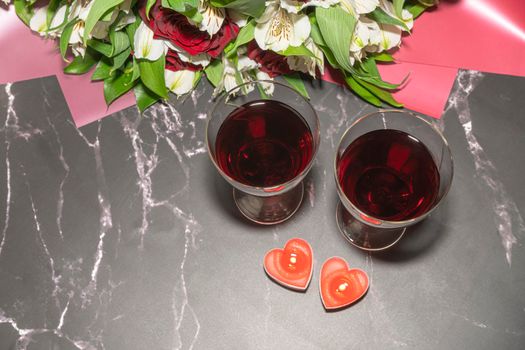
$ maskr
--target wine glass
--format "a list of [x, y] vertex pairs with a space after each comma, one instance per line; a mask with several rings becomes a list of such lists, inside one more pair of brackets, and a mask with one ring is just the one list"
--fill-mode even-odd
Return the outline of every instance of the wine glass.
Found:
[[280, 83], [271, 81], [252, 81], [236, 87], [218, 97], [217, 101], [208, 117], [207, 126], [207, 145], [209, 156], [222, 177], [233, 186], [233, 198], [239, 210], [245, 217], [254, 222], [267, 225], [283, 222], [294, 214], [302, 202], [304, 191], [302, 181], [311, 168], [319, 146], [320, 138], [319, 121], [315, 110], [305, 98], [292, 89]]
[[336, 213], [337, 224], [344, 237], [352, 244], [364, 250], [373, 251], [381, 250], [391, 247], [401, 239], [408, 227], [426, 218], [438, 205], [446, 195], [450, 188], [453, 176], [453, 160], [447, 141], [439, 130], [425, 119], [410, 112], [394, 110], [383, 110], [360, 117], [343, 135], [338, 147], [334, 163], [335, 179], [340, 200]]

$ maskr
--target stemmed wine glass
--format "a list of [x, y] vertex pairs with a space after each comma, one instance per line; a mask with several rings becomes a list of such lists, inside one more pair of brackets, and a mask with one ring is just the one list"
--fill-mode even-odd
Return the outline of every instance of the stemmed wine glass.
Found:
[[409, 112], [394, 110], [383, 110], [358, 118], [343, 135], [337, 150], [334, 163], [335, 178], [340, 202], [337, 207], [336, 218], [340, 231], [349, 242], [362, 249], [372, 251], [385, 249], [392, 246], [400, 240], [408, 227], [426, 218], [438, 205], [449, 191], [453, 176], [453, 162], [450, 149], [445, 138], [437, 128], [421, 117]]
[[238, 86], [220, 95], [207, 119], [207, 145], [209, 156], [219, 172], [233, 187], [233, 198], [240, 212], [248, 219], [260, 224], [277, 224], [289, 218], [297, 211], [302, 201], [304, 192], [302, 181], [312, 166], [320, 141], [319, 121], [315, 111], [308, 101], [294, 90], [280, 83], [271, 81], [253, 81]]

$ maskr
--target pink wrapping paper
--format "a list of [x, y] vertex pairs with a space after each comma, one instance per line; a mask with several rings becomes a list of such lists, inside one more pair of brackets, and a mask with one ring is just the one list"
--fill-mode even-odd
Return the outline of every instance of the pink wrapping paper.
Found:
[[82, 126], [135, 104], [134, 94], [129, 93], [116, 101], [108, 108], [105, 102], [103, 94], [103, 83], [90, 81], [90, 74], [77, 76], [64, 74], [63, 69], [65, 65], [59, 54], [57, 43], [53, 40], [47, 40], [31, 32], [16, 15], [13, 6], [7, 11], [0, 9], [0, 45], [1, 49], [0, 83], [14, 82], [47, 76], [56, 75], [73, 118], [78, 127]]
[[422, 15], [415, 23], [412, 35], [404, 38], [401, 49], [394, 55], [399, 61], [469, 69], [510, 75], [525, 76], [525, 0], [441, 0], [438, 8]]

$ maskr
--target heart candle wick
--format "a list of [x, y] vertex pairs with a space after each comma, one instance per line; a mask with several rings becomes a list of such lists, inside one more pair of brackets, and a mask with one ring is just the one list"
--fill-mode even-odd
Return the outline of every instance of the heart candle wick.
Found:
[[339, 286], [336, 290], [336, 292], [344, 292], [347, 288], [349, 286], [347, 282], [345, 282], [339, 285]]
[[290, 267], [293, 267], [291, 266], [297, 263], [297, 255], [294, 253], [292, 253], [290, 259], [289, 258], [290, 263]]

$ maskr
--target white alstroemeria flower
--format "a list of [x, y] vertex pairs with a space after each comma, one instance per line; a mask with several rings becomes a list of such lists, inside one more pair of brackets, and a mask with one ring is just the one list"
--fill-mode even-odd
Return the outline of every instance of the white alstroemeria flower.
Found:
[[145, 59], [151, 61], [155, 61], [159, 59], [163, 53], [166, 53], [167, 47], [163, 40], [157, 40], [153, 38], [154, 32], [142, 21], [135, 33], [134, 40], [134, 56], [139, 59]]
[[62, 32], [62, 29], [55, 29], [58, 27], [63, 24], [67, 20], [66, 13], [67, 7], [68, 6], [64, 5], [58, 9], [53, 18], [50, 25], [50, 34], [54, 36]]
[[[235, 88], [239, 85], [252, 81], [250, 76], [250, 72], [246, 71], [239, 72], [231, 61], [224, 55], [222, 60], [224, 69], [222, 78], [215, 89], [213, 95], [216, 96], [223, 91], [227, 92]], [[253, 91], [254, 87], [251, 83], [243, 86], [240, 90], [241, 93], [246, 94]], [[231, 95], [236, 95], [238, 91], [237, 92]]]
[[237, 51], [238, 58], [237, 69], [240, 72], [247, 72], [255, 69], [259, 67], [258, 63], [247, 56], [246, 57], [247, 50], [246, 46], [241, 46]]
[[[273, 83], [265, 82], [260, 82], [259, 84], [260, 86], [266, 94], [270, 96], [273, 95], [273, 94], [275, 87]], [[273, 81], [273, 78], [269, 76], [266, 72], [261, 71], [257, 71], [256, 76], [259, 81], [263, 80], [268, 81]]]
[[198, 11], [202, 16], [202, 20], [199, 24], [199, 30], [208, 32], [209, 35], [212, 36], [218, 32], [222, 26], [225, 19], [226, 13], [225, 9], [212, 6], [209, 2], [209, 0], [200, 0]]
[[31, 29], [32, 30], [39, 33], [41, 35], [45, 35], [45, 32], [46, 34], [48, 28], [47, 23], [47, 6], [43, 6], [45, 7], [38, 8], [30, 20], [29, 25]]
[[381, 34], [381, 30], [377, 22], [368, 18], [369, 17], [361, 16], [359, 22], [367, 26], [369, 35], [368, 42], [365, 48], [366, 51], [371, 52], [377, 52], [382, 38]]
[[311, 26], [307, 15], [290, 13], [286, 10], [282, 8], [280, 4], [281, 0], [272, 0], [266, 2], [266, 9], [262, 16], [256, 20], [257, 23], [254, 32], [255, 39], [259, 47], [264, 50], [272, 50], [277, 52], [285, 50], [290, 46], [298, 47], [310, 36]]
[[229, 19], [233, 22], [240, 28], [245, 27], [248, 22], [248, 18], [250, 17], [240, 12], [233, 9], [227, 9], [227, 14]]
[[48, 6], [43, 6], [45, 7], [38, 8], [35, 12], [29, 23], [30, 27], [33, 31], [38, 32], [42, 36], [48, 36], [52, 38], [56, 38], [61, 32], [61, 29], [55, 29], [58, 27], [66, 20], [66, 6], [62, 6], [55, 14], [48, 28], [47, 23], [47, 12]]
[[310, 37], [305, 42], [305, 47], [309, 49], [313, 53], [315, 57], [299, 56], [289, 56], [286, 58], [288, 65], [292, 70], [301, 72], [309, 74], [315, 78], [316, 76], [316, 68], [318, 68], [322, 75], [324, 72], [324, 57], [323, 53]]
[[[401, 14], [401, 18], [396, 15], [395, 12], [394, 8], [393, 3], [390, 2], [385, 0], [380, 0], [380, 2], [379, 6], [389, 15], [394, 18], [396, 18], [405, 23], [409, 30], [413, 28], [413, 17], [411, 13], [407, 10], [403, 9]], [[404, 30], [404, 28], [400, 27], [400, 29]]]
[[356, 17], [361, 14], [364, 14], [372, 12], [379, 6], [379, 0], [341, 0], [341, 7], [346, 11]]
[[70, 8], [69, 19], [68, 17], [68, 21], [77, 20], [77, 21], [73, 27], [69, 42], [71, 46], [73, 54], [76, 56], [84, 56], [86, 49], [83, 40], [85, 24], [85, 19], [87, 18], [90, 8], [89, 3], [83, 6], [80, 1], [73, 1]]
[[314, 6], [319, 6], [325, 8], [327, 8], [335, 4], [340, 2], [340, 0], [309, 0], [305, 1], [291, 0], [281, 0], [281, 7], [285, 9], [291, 13], [299, 13], [303, 9], [307, 7]]
[[222, 60], [224, 69], [221, 80], [217, 85], [214, 91], [213, 95], [216, 96], [223, 91], [229, 91], [234, 88], [238, 85], [236, 77], [236, 70], [234, 66], [231, 61], [227, 59], [227, 58], [224, 54]]
[[1, 0], [5, 3], [3, 4], [9, 5], [10, 1], [11, 0]]
[[165, 82], [166, 86], [169, 90], [177, 95], [183, 95], [191, 91], [194, 85], [194, 81], [197, 74], [193, 71], [187, 70], [173, 71], [165, 69]]
[[386, 24], [379, 24], [380, 30], [381, 39], [379, 43], [379, 48], [378, 52], [385, 51], [395, 47], [399, 46], [401, 42], [401, 38], [402, 30], [398, 26]]
[[352, 42], [350, 48], [350, 52], [356, 53], [362, 50], [369, 44], [370, 36], [370, 31], [367, 25], [361, 21], [357, 21], [353, 35]]
[[239, 55], [238, 60], [237, 66], [237, 70], [240, 72], [247, 72], [255, 69], [259, 67], [258, 63], [247, 56], [243, 55]]

